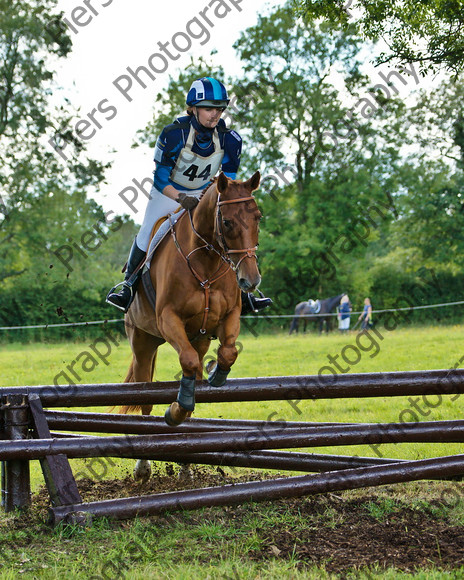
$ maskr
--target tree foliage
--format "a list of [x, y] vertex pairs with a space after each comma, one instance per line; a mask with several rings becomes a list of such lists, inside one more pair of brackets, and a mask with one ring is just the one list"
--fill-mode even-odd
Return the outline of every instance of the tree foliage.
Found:
[[[411, 3], [353, 1], [350, 5], [322, 0], [298, 4], [318, 18], [296, 17], [293, 2], [260, 15], [257, 24], [244, 31], [234, 45], [243, 68], [236, 77], [228, 77], [212, 58], [193, 61], [183, 70], [171, 76], [167, 88], [157, 95], [153, 118], [138, 136], [138, 143], [152, 148], [161, 130], [185, 111], [185, 97], [193, 79], [209, 75], [223, 80], [230, 90], [231, 105], [223, 117], [245, 139], [239, 178], [247, 178], [258, 168], [263, 173], [262, 187], [255, 195], [263, 212], [259, 252], [263, 291], [274, 299], [273, 313], [291, 313], [297, 301], [348, 292], [356, 308], [369, 293], [376, 308], [451, 301], [460, 297], [464, 280], [464, 200], [464, 119], [462, 79], [458, 76], [419, 96], [414, 107], [406, 104], [364, 74], [365, 45], [358, 33], [367, 17], [377, 14], [378, 24], [365, 22], [364, 36], [380, 37], [383, 27], [388, 35], [400, 30], [400, 17]], [[21, 0], [10, 5], [1, 1], [6, 17], [0, 23], [0, 54], [5, 80], [0, 86], [0, 111], [5, 122], [0, 138], [0, 325], [90, 320], [116, 315], [103, 301], [106, 291], [116, 282], [137, 228], [126, 215], [110, 221], [102, 208], [89, 197], [103, 178], [105, 168], [97, 161], [88, 158], [78, 142], [73, 160], [64, 165], [42, 138], [52, 126], [65, 128], [74, 113], [66, 102], [58, 112], [50, 106], [54, 60], [65, 56], [70, 47], [59, 25], [51, 39], [43, 35], [43, 25], [55, 16], [55, 1]], [[425, 18], [441, 6], [443, 19], [448, 12], [444, 2], [418, 2], [414, 18]], [[340, 13], [344, 5], [350, 14]]]
[[[86, 308], [90, 303], [104, 316], [104, 292], [117, 276], [134, 234], [134, 224], [124, 216], [109, 224], [101, 207], [87, 196], [97, 190], [108, 166], [88, 157], [82, 145], [75, 142], [75, 155], [66, 164], [61, 160], [47, 141], [54, 135], [55, 127], [62, 127], [66, 133], [75, 113], [70, 104], [54, 98], [54, 70], [59, 59], [66, 57], [71, 48], [71, 41], [56, 9], [57, 0], [15, 0], [11, 2], [0, 0], [1, 17], [0, 22], [0, 311], [0, 324], [26, 324], [40, 321], [56, 323], [65, 311], [87, 318]], [[60, 247], [63, 255], [72, 256], [67, 267], [58, 256]]]
[[[235, 120], [246, 135], [251, 154], [249, 165], [262, 168], [268, 175], [286, 175], [292, 184], [269, 191], [273, 181], [265, 182], [260, 197], [265, 214], [260, 246], [264, 273], [263, 284], [272, 293], [286, 291], [294, 302], [309, 292], [316, 294], [337, 294], [341, 286], [346, 288], [353, 279], [353, 258], [363, 259], [367, 247], [354, 238], [353, 229], [360, 226], [360, 219], [370, 207], [380, 206], [384, 210], [378, 224], [371, 225], [368, 235], [371, 241], [380, 236], [393, 216], [387, 192], [394, 188], [395, 168], [399, 158], [399, 144], [406, 138], [399, 126], [405, 105], [394, 99], [386, 101], [379, 96], [375, 107], [375, 91], [369, 116], [360, 104], [369, 89], [369, 80], [361, 71], [360, 51], [362, 46], [353, 27], [341, 30], [327, 23], [317, 24], [295, 19], [291, 6], [285, 6], [259, 17], [257, 25], [245, 31], [234, 45], [244, 63], [245, 79], [235, 81], [237, 99]], [[351, 259], [347, 260], [340, 245], [350, 246]], [[326, 257], [328, 249], [339, 254], [330, 261]]]
[[372, 40], [382, 39], [389, 48], [378, 57], [378, 62], [387, 62], [395, 58], [403, 63], [418, 62], [423, 72], [443, 67], [456, 73], [464, 69], [464, 6], [461, 0], [374, 0], [295, 0], [298, 13], [311, 18], [323, 18], [346, 27], [355, 22], [363, 36]]

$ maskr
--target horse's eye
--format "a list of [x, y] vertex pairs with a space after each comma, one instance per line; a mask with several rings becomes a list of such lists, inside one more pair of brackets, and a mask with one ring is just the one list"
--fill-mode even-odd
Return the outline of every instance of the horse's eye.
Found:
[[224, 219], [223, 222], [224, 227], [228, 229], [232, 228], [233, 222], [230, 220], [228, 220]]

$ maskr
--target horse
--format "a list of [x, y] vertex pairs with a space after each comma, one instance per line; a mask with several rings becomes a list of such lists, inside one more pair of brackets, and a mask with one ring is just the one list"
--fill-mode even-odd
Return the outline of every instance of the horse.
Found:
[[335, 296], [321, 300], [313, 301], [311, 300], [298, 303], [295, 308], [295, 314], [290, 326], [289, 334], [292, 334], [293, 331], [298, 332], [299, 322], [300, 318], [303, 317], [304, 327], [303, 331], [306, 332], [307, 321], [319, 321], [319, 333], [322, 333], [324, 322], [326, 326], [326, 331], [328, 334], [330, 316], [322, 316], [330, 313], [340, 304], [341, 298], [346, 294], [344, 293]]
[[[177, 400], [172, 403], [165, 413], [165, 421], [171, 426], [179, 425], [192, 414], [195, 406], [195, 382], [203, 378], [203, 360], [209, 348], [212, 338], [218, 338], [220, 343], [216, 360], [209, 362], [207, 368], [209, 385], [222, 387], [238, 355], [236, 343], [240, 328], [241, 290], [251, 292], [258, 288], [261, 280], [256, 253], [258, 238], [259, 222], [262, 216], [252, 192], [259, 188], [261, 174], [257, 172], [246, 181], [231, 180], [223, 172], [204, 190], [196, 209], [184, 212], [158, 247], [151, 260], [150, 269], [145, 271], [142, 277], [149, 276], [156, 299], [148, 293], [144, 282], [137, 292], [133, 302], [125, 316], [125, 328], [132, 352], [132, 360], [125, 382], [151, 382], [154, 374], [157, 350], [166, 341], [177, 351], [182, 372]], [[134, 471], [135, 479], [147, 480], [150, 474], [149, 461], [139, 460]], [[120, 409], [121, 413], [141, 411], [144, 416], [151, 413], [152, 405], [130, 405]]]

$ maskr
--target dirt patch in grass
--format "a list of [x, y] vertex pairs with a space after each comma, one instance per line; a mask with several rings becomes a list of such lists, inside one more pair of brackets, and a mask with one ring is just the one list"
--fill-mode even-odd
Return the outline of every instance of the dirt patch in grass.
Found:
[[[464, 565], [464, 526], [456, 524], [451, 515], [451, 509], [439, 501], [440, 491], [430, 494], [435, 482], [417, 482], [413, 492], [400, 497], [395, 486], [351, 492], [313, 496], [305, 498], [219, 508], [207, 508], [199, 512], [172, 513], [149, 519], [168, 533], [172, 526], [181, 523], [187, 530], [207, 521], [231, 528], [228, 543], [241, 542], [246, 534], [256, 537], [256, 544], [243, 555], [253, 561], [266, 561], [274, 558], [293, 562], [300, 569], [317, 565], [342, 576], [354, 570], [376, 567], [382, 569], [393, 568], [406, 572], [422, 569], [456, 570]], [[138, 484], [129, 476], [123, 480], [95, 482], [89, 479], [78, 480], [78, 484], [84, 502], [123, 497], [152, 494], [201, 487], [215, 486], [263, 479], [263, 473], [249, 474], [239, 478], [228, 475], [220, 469], [194, 467], [190, 478], [178, 479], [178, 466], [168, 465], [157, 470], [147, 484]], [[47, 503], [47, 490], [42, 490], [34, 499], [43, 505]], [[267, 479], [283, 475], [267, 475]], [[115, 528], [125, 524], [114, 522]]]
[[319, 525], [296, 531], [277, 525], [268, 539], [269, 545], [252, 556], [258, 559], [273, 557], [298, 559], [301, 563], [323, 566], [330, 572], [342, 572], [377, 565], [381, 568], [393, 567], [404, 572], [433, 567], [454, 569], [464, 565], [464, 528], [450, 525], [429, 514], [404, 507], [380, 521], [369, 514], [365, 506], [377, 502], [376, 495], [367, 495], [361, 499], [347, 501], [343, 499], [328, 502], [321, 496], [308, 501], [285, 501], [285, 509], [293, 510], [302, 516], [319, 521]]

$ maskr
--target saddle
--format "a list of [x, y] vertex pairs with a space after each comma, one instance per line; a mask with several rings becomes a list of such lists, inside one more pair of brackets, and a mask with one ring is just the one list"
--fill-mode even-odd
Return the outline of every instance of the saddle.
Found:
[[318, 299], [315, 301], [311, 299], [309, 301], [308, 299], [308, 304], [310, 311], [311, 314], [317, 314], [320, 312], [321, 308], [321, 304], [319, 299]]

